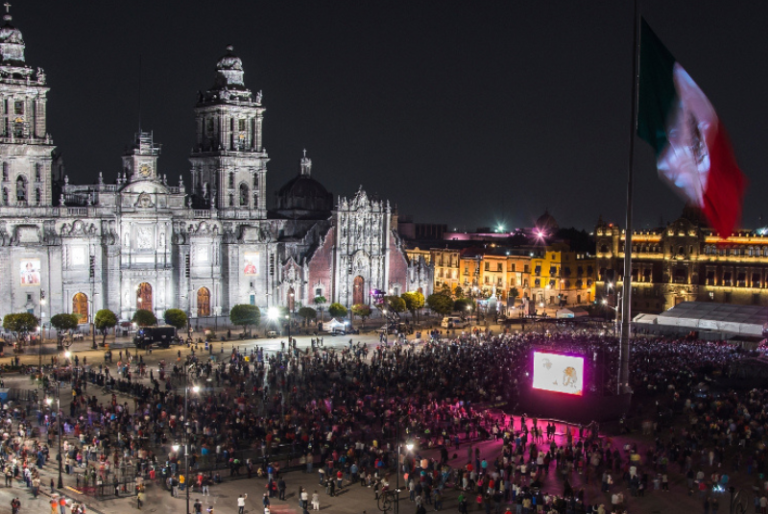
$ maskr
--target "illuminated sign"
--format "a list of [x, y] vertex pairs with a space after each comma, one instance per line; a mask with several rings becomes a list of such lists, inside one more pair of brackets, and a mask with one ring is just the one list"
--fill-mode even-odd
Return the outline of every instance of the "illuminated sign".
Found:
[[549, 353], [533, 352], [533, 388], [538, 389], [575, 395], [582, 395], [584, 382], [583, 367], [583, 358], [580, 357]]

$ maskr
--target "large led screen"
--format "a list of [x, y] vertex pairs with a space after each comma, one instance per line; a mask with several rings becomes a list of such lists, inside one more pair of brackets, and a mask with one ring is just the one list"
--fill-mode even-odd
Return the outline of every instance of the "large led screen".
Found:
[[533, 388], [538, 389], [575, 395], [583, 395], [583, 357], [577, 357], [550, 353], [534, 352], [533, 375]]

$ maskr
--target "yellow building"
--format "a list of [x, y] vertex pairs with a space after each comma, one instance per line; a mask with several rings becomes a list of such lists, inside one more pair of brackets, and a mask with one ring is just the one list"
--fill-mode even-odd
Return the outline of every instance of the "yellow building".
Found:
[[455, 290], [456, 286], [460, 284], [460, 251], [457, 249], [444, 249], [434, 248], [430, 250], [431, 257], [431, 262], [434, 267], [435, 286], [433, 290], [438, 291], [445, 285], [451, 288], [451, 292]]
[[531, 265], [532, 269], [531, 284], [532, 296], [539, 307], [577, 305], [587, 304], [593, 301], [595, 297], [595, 258], [588, 254], [581, 254], [570, 250], [569, 246], [564, 243], [556, 243], [532, 252]]

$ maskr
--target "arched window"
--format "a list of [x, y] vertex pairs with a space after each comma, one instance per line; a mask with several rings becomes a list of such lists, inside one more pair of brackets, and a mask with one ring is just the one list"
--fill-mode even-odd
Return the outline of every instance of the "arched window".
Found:
[[232, 172], [230, 172], [229, 175], [228, 184], [230, 189], [234, 189], [235, 185], [235, 174]]
[[25, 176], [18, 176], [16, 183], [16, 187], [17, 203], [23, 203], [27, 201], [27, 182]]
[[88, 319], [88, 297], [83, 293], [78, 293], [74, 295], [72, 302], [72, 314], [79, 316], [79, 323], [87, 323]]
[[235, 195], [231, 194], [229, 196], [229, 205], [230, 207], [234, 207], [234, 196]]
[[2, 167], [2, 179], [5, 183], [9, 180], [9, 176], [10, 166], [8, 162], [3, 162]]
[[259, 182], [259, 180], [258, 173], [254, 173], [253, 178], [253, 185], [254, 189], [258, 188]]
[[243, 182], [240, 186], [240, 206], [242, 206], [247, 207], [249, 202], [249, 191], [248, 186], [244, 183]]
[[35, 181], [37, 182], [41, 182], [42, 172], [42, 164], [38, 163], [37, 163], [35, 167]]
[[254, 193], [253, 198], [253, 208], [256, 209], [258, 208], [258, 193]]

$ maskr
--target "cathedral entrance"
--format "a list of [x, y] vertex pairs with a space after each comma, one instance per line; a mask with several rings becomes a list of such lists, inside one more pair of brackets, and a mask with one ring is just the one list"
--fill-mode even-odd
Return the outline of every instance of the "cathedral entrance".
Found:
[[294, 313], [295, 307], [295, 292], [292, 286], [288, 291], [287, 299], [287, 303], [288, 311], [292, 314]]
[[137, 310], [141, 309], [146, 310], [153, 312], [153, 299], [152, 288], [149, 283], [144, 282], [139, 285], [137, 289], [137, 302], [136, 306]]
[[358, 304], [365, 304], [365, 299], [364, 278], [358, 275], [354, 278], [353, 287], [353, 305]]
[[78, 316], [80, 324], [87, 323], [88, 319], [88, 297], [83, 293], [78, 293], [74, 295], [72, 302], [72, 314]]
[[198, 290], [197, 295], [197, 317], [205, 317], [210, 316], [211, 312], [210, 307], [210, 291], [205, 287], [203, 287]]

